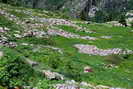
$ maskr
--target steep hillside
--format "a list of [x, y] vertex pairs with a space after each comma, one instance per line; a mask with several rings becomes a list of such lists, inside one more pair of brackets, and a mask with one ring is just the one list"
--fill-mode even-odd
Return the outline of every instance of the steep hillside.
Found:
[[32, 9], [20, 7], [15, 7], [8, 5], [0, 3], [0, 89], [132, 89], [133, 87], [133, 52], [133, 32], [132, 27], [115, 26], [109, 23], [103, 23], [101, 24], [76, 20], [68, 20], [66, 16], [59, 13], [54, 13], [49, 11], [37, 9]]
[[[57, 11], [57, 10], [65, 12], [67, 15], [71, 15], [73, 17], [77, 18], [81, 18], [85, 20], [89, 20], [98, 22], [102, 22], [116, 20], [120, 19], [121, 14], [125, 14], [125, 12], [126, 12], [133, 9], [133, 5], [132, 7], [133, 1], [131, 0], [4, 0], [2, 1], [7, 1], [7, 3], [15, 4], [24, 6], [32, 8], [38, 8], [45, 9], [53, 11]], [[98, 20], [99, 18], [103, 18], [99, 20]]]

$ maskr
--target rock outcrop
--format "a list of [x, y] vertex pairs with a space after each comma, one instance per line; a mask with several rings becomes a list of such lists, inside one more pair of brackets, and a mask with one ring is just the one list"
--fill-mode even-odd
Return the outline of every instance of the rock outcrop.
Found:
[[21, 3], [25, 6], [31, 7], [34, 8], [43, 8], [53, 10], [65, 10], [65, 12], [67, 8], [67, 10], [69, 15], [71, 15], [73, 17], [85, 17], [83, 18], [87, 19], [91, 17], [94, 17], [97, 11], [106, 11], [104, 12], [109, 11], [113, 11], [115, 10], [116, 12], [120, 12], [127, 9], [125, 8], [128, 8], [128, 2], [131, 0], [60, 0], [60, 1], [58, 0], [55, 2], [51, 0], [50, 1], [48, 0], [21, 0]]

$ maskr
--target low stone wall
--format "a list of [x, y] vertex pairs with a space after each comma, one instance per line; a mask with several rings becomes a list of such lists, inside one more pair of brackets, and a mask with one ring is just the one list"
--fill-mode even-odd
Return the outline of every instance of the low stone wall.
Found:
[[51, 30], [53, 29], [49, 30], [48, 29], [48, 34], [51, 35], [57, 35], [67, 38], [74, 38], [78, 39], [91, 40], [96, 40], [98, 38], [87, 36], [82, 36], [72, 33], [65, 31], [61, 29], [57, 30]]
[[113, 54], [132, 54], [133, 52], [132, 50], [124, 50], [119, 48], [105, 49], [100, 49], [93, 45], [77, 44], [73, 46], [75, 47], [80, 51], [78, 52], [92, 55], [96, 55], [105, 56]]

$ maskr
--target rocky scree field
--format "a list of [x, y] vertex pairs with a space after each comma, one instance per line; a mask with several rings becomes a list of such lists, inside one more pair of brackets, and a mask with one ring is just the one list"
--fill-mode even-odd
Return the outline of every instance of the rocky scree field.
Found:
[[38, 9], [29, 9], [21, 7], [14, 7], [9, 5], [1, 4], [0, 2], [0, 88], [3, 89], [133, 89], [133, 36], [133, 28], [129, 27], [114, 26], [110, 24], [104, 23], [89, 23], [84, 21], [63, 19], [65, 17], [60, 14]]

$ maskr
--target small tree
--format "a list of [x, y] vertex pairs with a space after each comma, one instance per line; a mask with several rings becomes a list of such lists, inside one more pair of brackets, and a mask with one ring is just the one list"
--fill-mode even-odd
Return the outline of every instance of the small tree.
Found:
[[2, 0], [3, 3], [7, 3], [8, 0]]
[[121, 15], [119, 20], [119, 24], [120, 22], [123, 26], [127, 27], [126, 16], [125, 15]]

